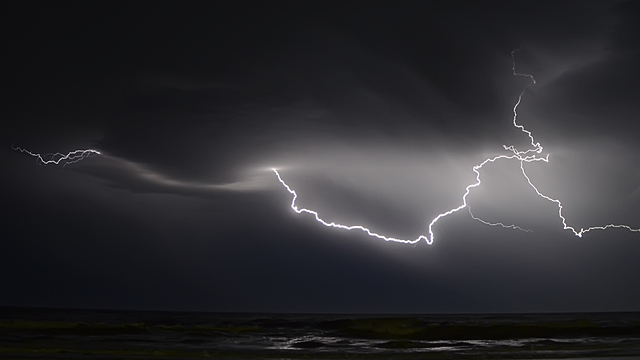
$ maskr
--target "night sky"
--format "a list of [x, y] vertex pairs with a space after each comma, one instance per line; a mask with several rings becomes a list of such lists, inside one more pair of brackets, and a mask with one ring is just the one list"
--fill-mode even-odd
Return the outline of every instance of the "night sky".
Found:
[[[640, 233], [619, 229], [589, 232], [580, 238], [563, 229], [557, 205], [536, 195], [523, 176], [518, 161], [499, 161], [482, 167], [482, 186], [472, 190], [467, 199], [475, 215], [487, 221], [517, 224], [532, 233], [483, 225], [463, 210], [439, 220], [434, 227], [435, 241], [410, 245], [381, 241], [361, 232], [326, 228], [307, 214], [296, 214], [290, 207], [292, 198], [270, 169], [277, 168], [285, 181], [298, 192], [298, 205], [318, 211], [324, 219], [350, 225], [359, 223], [381, 234], [410, 240], [427, 233], [432, 218], [461, 204], [465, 187], [476, 180], [472, 168], [488, 157], [506, 154], [503, 144], [527, 150], [530, 139], [512, 125], [513, 107], [529, 79], [512, 74], [511, 51], [523, 46], [515, 55], [516, 71], [533, 75], [538, 83], [525, 91], [517, 118], [542, 145], [550, 161], [525, 164], [527, 173], [542, 193], [561, 200], [568, 225], [579, 228], [616, 223], [640, 229], [640, 2], [628, 1], [352, 2], [340, 5], [323, 2], [208, 2], [204, 3], [2, 2], [3, 101], [0, 130], [0, 159], [3, 165], [0, 305], [85, 308], [257, 312], [410, 313], [640, 311]], [[103, 153], [66, 166], [42, 165], [29, 155], [12, 150], [12, 144], [40, 154], [92, 148]]]

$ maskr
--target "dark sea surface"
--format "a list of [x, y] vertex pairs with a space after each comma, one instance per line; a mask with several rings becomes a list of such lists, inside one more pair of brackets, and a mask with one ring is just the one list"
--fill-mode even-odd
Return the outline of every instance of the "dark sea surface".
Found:
[[470, 359], [571, 359], [610, 358], [640, 359], [640, 313], [512, 314], [482, 315], [366, 315], [244, 314], [177, 312], [37, 309], [0, 307], [0, 358], [24, 359], [115, 359], [198, 358], [208, 357], [226, 359]]

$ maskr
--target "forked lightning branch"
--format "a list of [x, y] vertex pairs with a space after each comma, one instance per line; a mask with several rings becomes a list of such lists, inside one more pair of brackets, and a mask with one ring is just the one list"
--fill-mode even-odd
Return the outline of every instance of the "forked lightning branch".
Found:
[[42, 154], [34, 153], [28, 150], [12, 145], [12, 149], [18, 151], [29, 154], [37, 159], [36, 161], [40, 164], [47, 165], [53, 164], [54, 165], [58, 165], [62, 164], [64, 168], [64, 166], [78, 162], [90, 156], [95, 155], [100, 155], [99, 151], [93, 149], [89, 149], [77, 150], [69, 152], [65, 154], [59, 153], [54, 153]]

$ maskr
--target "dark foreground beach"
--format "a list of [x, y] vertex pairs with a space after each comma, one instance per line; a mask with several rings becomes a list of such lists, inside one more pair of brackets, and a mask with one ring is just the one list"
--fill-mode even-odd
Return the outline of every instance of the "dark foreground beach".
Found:
[[640, 358], [640, 313], [514, 314], [484, 315], [319, 315], [251, 314], [40, 309], [0, 307], [0, 357], [20, 359], [129, 359], [184, 358], [263, 359], [538, 359]]

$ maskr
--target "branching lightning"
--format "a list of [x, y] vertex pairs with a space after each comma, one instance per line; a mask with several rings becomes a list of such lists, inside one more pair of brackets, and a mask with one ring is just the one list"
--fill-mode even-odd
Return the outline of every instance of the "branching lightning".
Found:
[[92, 155], [100, 155], [99, 151], [92, 149], [77, 150], [69, 152], [65, 154], [59, 153], [48, 153], [43, 155], [36, 153], [34, 153], [28, 150], [12, 145], [12, 149], [24, 153], [26, 153], [36, 158], [38, 164], [48, 165], [52, 164], [57, 165], [63, 164], [63, 167], [70, 164], [78, 162]]
[[562, 221], [564, 230], [571, 230], [573, 234], [579, 237], [592, 230], [605, 230], [609, 228], [623, 228], [633, 232], [640, 232], [640, 229], [636, 229], [626, 225], [613, 224], [583, 228], [578, 231], [573, 227], [568, 225], [562, 213], [563, 206], [560, 200], [552, 198], [540, 192], [526, 173], [524, 165], [526, 163], [542, 161], [549, 162], [549, 155], [539, 156], [543, 150], [541, 144], [535, 141], [533, 134], [522, 125], [518, 124], [517, 120], [518, 114], [517, 110], [527, 89], [537, 83], [535, 79], [531, 74], [519, 73], [516, 70], [515, 54], [521, 48], [511, 51], [513, 75], [529, 78], [530, 82], [523, 88], [513, 108], [513, 125], [529, 137], [532, 147], [524, 151], [519, 151], [512, 145], [503, 145], [504, 149], [510, 152], [510, 155], [499, 155], [485, 160], [472, 168], [476, 175], [476, 182], [467, 186], [462, 197], [462, 204], [438, 215], [430, 222], [428, 229], [428, 235], [421, 235], [412, 240], [399, 239], [378, 234], [361, 225], [344, 225], [323, 220], [316, 211], [296, 206], [297, 194], [281, 177], [277, 169], [272, 169], [279, 181], [292, 196], [291, 208], [297, 213], [307, 213], [313, 215], [317, 221], [325, 226], [348, 230], [359, 230], [367, 233], [367, 235], [387, 241], [414, 244], [424, 239], [428, 244], [432, 244], [435, 236], [432, 229], [438, 220], [466, 208], [472, 218], [486, 225], [495, 226], [529, 232], [532, 231], [516, 225], [507, 225], [501, 222], [493, 223], [484, 220], [473, 215], [471, 208], [467, 202], [467, 197], [473, 188], [481, 186], [480, 170], [485, 164], [499, 160], [519, 160], [522, 174], [537, 195], [558, 205], [558, 215]]
[[[467, 186], [463, 194], [460, 205], [439, 214], [428, 224], [428, 235], [419, 235], [416, 239], [410, 240], [381, 235], [361, 225], [345, 225], [327, 221], [322, 219], [318, 212], [304, 208], [300, 208], [296, 205], [297, 193], [282, 178], [277, 169], [272, 169], [278, 180], [292, 196], [291, 207], [297, 214], [304, 213], [313, 215], [317, 221], [325, 226], [347, 230], [359, 230], [364, 232], [368, 235], [383, 240], [411, 244], [424, 240], [429, 244], [433, 243], [435, 237], [433, 229], [437, 221], [466, 208], [473, 219], [489, 226], [499, 226], [504, 228], [528, 232], [532, 231], [513, 224], [509, 225], [500, 222], [492, 223], [475, 216], [467, 202], [467, 197], [473, 189], [481, 186], [481, 175], [480, 171], [484, 165], [501, 160], [512, 160], [519, 161], [522, 174], [530, 186], [539, 197], [558, 205], [558, 215], [562, 222], [564, 230], [570, 230], [575, 236], [580, 237], [591, 230], [605, 230], [611, 228], [620, 228], [635, 232], [640, 232], [640, 230], [623, 224], [610, 224], [585, 228], [579, 230], [567, 224], [567, 220], [563, 215], [563, 206], [560, 200], [552, 198], [542, 193], [533, 183], [525, 171], [525, 163], [542, 161], [549, 162], [549, 155], [541, 156], [543, 149], [540, 143], [536, 141], [531, 131], [527, 130], [523, 125], [518, 124], [518, 108], [527, 89], [537, 83], [533, 75], [516, 72], [515, 53], [521, 49], [516, 49], [511, 52], [513, 75], [528, 78], [529, 82], [521, 91], [516, 102], [513, 107], [513, 116], [512, 120], [513, 126], [519, 129], [529, 137], [531, 146], [528, 150], [520, 151], [512, 145], [503, 145], [504, 150], [510, 152], [487, 159], [471, 168], [476, 175], [475, 182]], [[12, 149], [35, 157], [38, 164], [47, 165], [67, 165], [75, 163], [93, 155], [101, 155], [99, 151], [92, 149], [81, 149], [65, 153], [48, 153], [43, 155], [12, 145]], [[159, 174], [146, 175], [160, 182], [174, 185], [183, 183], [163, 178], [159, 179]]]

